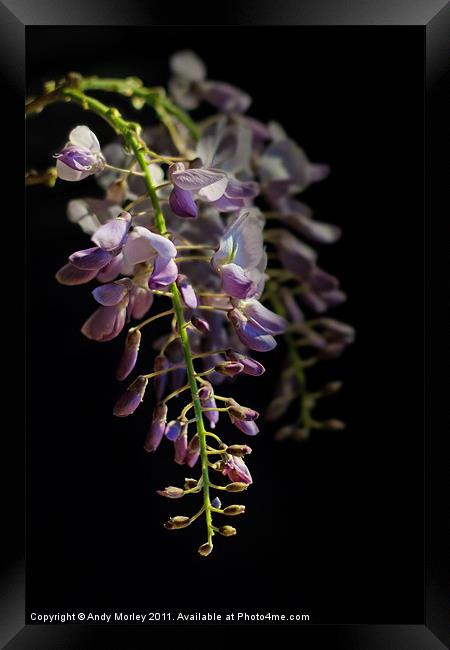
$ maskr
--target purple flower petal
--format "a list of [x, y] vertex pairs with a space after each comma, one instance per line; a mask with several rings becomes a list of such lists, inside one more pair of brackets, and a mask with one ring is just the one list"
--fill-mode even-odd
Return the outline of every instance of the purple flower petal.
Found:
[[275, 339], [269, 334], [265, 334], [260, 327], [257, 327], [243, 316], [237, 309], [233, 309], [226, 315], [232, 324], [237, 335], [240, 341], [250, 349], [260, 352], [264, 352], [272, 350], [276, 345]]
[[167, 410], [167, 406], [164, 404], [157, 404], [153, 412], [151, 425], [144, 444], [144, 449], [148, 452], [154, 452], [159, 446], [163, 437], [166, 424]]
[[111, 261], [99, 271], [97, 275], [97, 279], [101, 282], [110, 282], [116, 279], [117, 276], [122, 272], [122, 268], [124, 265], [124, 260], [123, 255], [124, 254], [120, 253], [112, 258]]
[[148, 283], [150, 289], [161, 289], [175, 282], [178, 274], [178, 269], [176, 264], [172, 258], [168, 259], [157, 256], [155, 262], [153, 270]]
[[145, 377], [141, 376], [134, 381], [116, 403], [113, 410], [113, 414], [118, 417], [125, 417], [132, 414], [135, 411], [142, 401], [148, 381]]
[[97, 269], [91, 269], [83, 270], [70, 263], [68, 263], [60, 269], [56, 274], [56, 280], [61, 284], [71, 286], [83, 284], [88, 282], [94, 278], [97, 274]]
[[125, 342], [125, 346], [116, 373], [116, 379], [121, 381], [128, 377], [134, 368], [137, 360], [141, 338], [140, 330], [131, 329], [128, 334]]
[[129, 312], [130, 316], [136, 319], [140, 319], [144, 317], [152, 306], [154, 299], [154, 295], [150, 291], [140, 287], [134, 287], [130, 295]]
[[255, 324], [270, 334], [280, 334], [286, 331], [288, 324], [286, 320], [281, 316], [273, 312], [264, 306], [258, 301], [253, 299], [246, 302], [243, 310], [246, 317], [250, 319]]
[[228, 113], [242, 113], [246, 112], [250, 105], [252, 100], [248, 94], [236, 87], [227, 83], [214, 81], [206, 81], [199, 84], [202, 96], [205, 100], [221, 111]]
[[87, 319], [81, 329], [82, 333], [88, 338], [101, 342], [108, 341], [116, 337], [122, 330], [125, 324], [126, 314], [126, 309], [122, 307], [112, 306], [101, 306]]
[[185, 169], [183, 164], [178, 163], [169, 167], [169, 174], [173, 184], [183, 190], [193, 191], [198, 193], [199, 196], [208, 201], [215, 201], [223, 195], [228, 183], [228, 178], [225, 172], [219, 172], [207, 169]]
[[137, 263], [151, 260], [157, 254], [167, 258], [175, 257], [177, 252], [174, 244], [168, 239], [158, 234], [152, 232], [141, 226], [136, 226], [128, 236], [123, 249], [124, 255], [130, 264], [137, 264]]
[[86, 249], [74, 253], [69, 257], [69, 261], [78, 268], [84, 270], [100, 270], [110, 262], [112, 258], [112, 254], [97, 247], [92, 248]]
[[177, 440], [180, 435], [181, 431], [181, 423], [177, 420], [173, 420], [167, 423], [164, 434], [169, 440], [173, 441]]
[[131, 224], [131, 215], [127, 212], [124, 211], [118, 216], [100, 227], [91, 238], [94, 243], [103, 250], [111, 251], [121, 247]]
[[223, 291], [230, 296], [240, 299], [244, 299], [252, 295], [254, 295], [257, 289], [253, 281], [249, 278], [241, 267], [233, 263], [223, 265], [220, 269]]
[[96, 301], [102, 305], [107, 306], [112, 306], [116, 305], [121, 301], [128, 291], [127, 285], [123, 283], [112, 283], [110, 284], [105, 284], [95, 288], [92, 293]]
[[186, 276], [179, 274], [176, 280], [176, 283], [180, 292], [183, 301], [186, 307], [192, 309], [196, 309], [198, 302], [196, 294], [191, 284]]
[[258, 434], [259, 430], [258, 426], [256, 424], [253, 420], [241, 420], [232, 416], [229, 416], [235, 426], [241, 430], [241, 431], [247, 435], [253, 436]]

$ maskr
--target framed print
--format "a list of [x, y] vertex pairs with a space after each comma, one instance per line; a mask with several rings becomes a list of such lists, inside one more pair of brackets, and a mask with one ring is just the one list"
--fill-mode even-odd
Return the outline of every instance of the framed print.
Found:
[[[5, 648], [140, 648], [152, 643], [256, 643], [258, 635], [288, 633], [299, 646], [354, 649], [436, 650], [448, 646], [448, 534], [441, 497], [448, 493], [443, 385], [434, 393], [427, 378], [431, 371], [445, 375], [445, 335], [430, 335], [434, 304], [441, 305], [446, 173], [449, 12], [444, 2], [386, 3], [259, 3], [230, 3], [217, 18], [192, 7], [158, 7], [152, 3], [27, 3], [5, 0], [0, 4], [5, 150], [5, 304], [8, 308], [5, 356], [14, 362], [7, 381], [19, 405], [9, 407], [7, 431], [11, 476], [6, 502], [8, 535], [3, 642]], [[25, 369], [17, 361], [25, 341]]]

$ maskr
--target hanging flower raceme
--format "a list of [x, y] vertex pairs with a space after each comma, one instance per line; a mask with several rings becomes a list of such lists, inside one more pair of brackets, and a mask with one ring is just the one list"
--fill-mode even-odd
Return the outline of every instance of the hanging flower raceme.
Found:
[[[339, 356], [354, 339], [354, 328], [328, 315], [328, 310], [346, 300], [337, 279], [318, 265], [318, 253], [300, 238], [316, 243], [333, 243], [341, 235], [338, 227], [313, 219], [312, 213], [295, 195], [328, 175], [328, 167], [311, 163], [301, 148], [275, 123], [266, 124], [244, 114], [252, 101], [247, 93], [227, 83], [209, 80], [204, 63], [193, 52], [183, 51], [171, 57], [170, 93], [178, 105], [192, 110], [204, 101], [220, 111], [198, 125], [161, 92], [157, 113], [163, 123], [143, 129], [84, 92], [82, 83], [67, 99], [93, 111], [113, 125], [117, 138], [101, 149], [96, 135], [86, 126], [74, 127], [64, 148], [55, 155], [57, 177], [74, 182], [95, 174], [102, 198], [75, 198], [68, 204], [67, 217], [92, 239], [88, 248], [74, 252], [55, 276], [62, 285], [79, 285], [97, 281], [91, 292], [97, 307], [80, 328], [86, 338], [104, 343], [123, 335], [123, 346], [116, 370], [117, 381], [128, 381], [112, 410], [118, 418], [131, 417], [145, 400], [153, 402], [143, 446], [148, 455], [167, 445], [175, 462], [185, 473], [197, 472], [197, 478], [188, 477], [179, 485], [169, 485], [157, 493], [182, 504], [192, 496], [201, 495], [199, 510], [171, 516], [164, 526], [169, 531], [183, 529], [204, 517], [207, 541], [197, 549], [204, 558], [212, 552], [214, 534], [230, 538], [238, 532], [233, 526], [216, 524], [216, 518], [243, 515], [246, 506], [226, 501], [228, 493], [243, 492], [254, 483], [245, 458], [253, 450], [241, 440], [258, 434], [264, 415], [226, 395], [226, 385], [244, 375], [254, 383], [266, 370], [250, 351], [270, 352], [277, 344], [275, 337], [284, 333], [290, 361], [285, 365], [266, 419], [273, 422], [294, 411], [294, 419], [282, 424], [276, 436], [305, 439], [314, 427], [338, 431], [344, 424], [335, 418], [319, 422], [312, 414], [318, 400], [339, 390], [341, 382], [330, 382], [318, 391], [307, 391], [304, 374], [307, 365]], [[132, 76], [125, 80], [115, 79], [113, 85], [138, 108], [155, 93]], [[229, 444], [223, 440], [225, 426], [240, 439]], [[154, 329], [154, 320], [165, 324], [163, 331]], [[90, 78], [88, 86], [95, 90], [96, 78]]]

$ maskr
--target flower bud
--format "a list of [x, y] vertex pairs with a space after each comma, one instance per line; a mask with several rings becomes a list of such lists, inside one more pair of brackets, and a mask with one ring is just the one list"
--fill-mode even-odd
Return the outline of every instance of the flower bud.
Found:
[[244, 368], [242, 373], [254, 376], [258, 376], [262, 375], [266, 371], [263, 365], [254, 359], [252, 358], [229, 349], [226, 351], [225, 355], [227, 359], [233, 361], [237, 361], [243, 364]]
[[346, 428], [346, 424], [342, 421], [337, 419], [328, 419], [330, 420], [323, 421], [320, 428], [321, 428], [334, 431], [338, 431], [342, 430]]
[[227, 507], [223, 510], [223, 514], [231, 516], [233, 516], [241, 514], [245, 512], [245, 506], [243, 505], [231, 505]]
[[253, 421], [259, 417], [259, 413], [252, 409], [239, 405], [234, 399], [228, 400], [228, 404], [231, 404], [228, 410], [228, 413], [233, 422], [234, 418], [235, 419], [243, 421]]
[[[245, 490], [248, 488], [248, 484], [241, 482], [234, 482], [227, 485], [226, 486], [226, 491], [231, 492], [240, 492]], [[229, 514], [231, 513], [226, 513]]]
[[321, 392], [322, 397], [323, 396], [328, 396], [334, 394], [335, 394], [340, 391], [343, 385], [343, 382], [339, 381], [335, 381], [333, 382], [327, 383], [323, 388]]
[[207, 556], [211, 553], [213, 549], [213, 545], [209, 543], [205, 543], [199, 547], [198, 551], [201, 556]]
[[197, 317], [193, 317], [191, 320], [191, 324], [200, 332], [203, 334], [208, 334], [210, 331], [210, 327], [209, 323], [205, 320]]
[[123, 352], [116, 373], [117, 380], [122, 381], [132, 372], [136, 363], [141, 340], [141, 332], [137, 329], [130, 329], [127, 335]]
[[165, 490], [159, 491], [157, 491], [158, 494], [165, 497], [170, 498], [179, 498], [183, 496], [184, 494], [184, 490], [180, 488], [173, 486], [169, 486], [164, 489]]
[[179, 529], [187, 527], [191, 522], [191, 518], [184, 516], [176, 516], [170, 518], [164, 525], [165, 528], [169, 530]]
[[197, 297], [193, 288], [186, 275], [179, 274], [177, 277], [176, 282], [178, 288], [180, 292], [181, 297], [185, 306], [191, 309], [195, 309], [197, 307], [198, 303]]
[[[202, 407], [205, 409], [213, 409], [217, 406], [213, 394], [213, 388], [210, 383], [205, 381], [205, 382], [199, 389], [199, 395], [201, 402]], [[209, 422], [211, 429], [214, 429], [219, 419], [219, 411], [214, 410], [208, 411], [205, 411], [205, 415]]]
[[218, 530], [220, 534], [227, 537], [236, 535], [237, 531], [234, 527], [227, 525], [221, 526]]
[[144, 449], [148, 452], [152, 452], [157, 449], [163, 437], [166, 425], [167, 407], [164, 403], [160, 403], [155, 406], [153, 413], [151, 425], [144, 444]]
[[125, 417], [132, 414], [137, 408], [142, 401], [148, 381], [148, 379], [143, 376], [139, 376], [128, 388], [119, 399], [116, 403], [113, 410], [113, 414], [118, 417]]
[[235, 361], [227, 361], [220, 364], [215, 365], [215, 371], [226, 376], [234, 376], [243, 372], [244, 368], [243, 364], [239, 362]]
[[245, 455], [249, 454], [253, 451], [252, 450], [249, 446], [245, 445], [239, 445], [235, 444], [237, 445], [232, 445], [227, 447], [226, 452], [232, 455], [233, 456], [242, 457]]
[[166, 426], [165, 431], [165, 435], [169, 440], [173, 441], [177, 440], [180, 435], [181, 431], [181, 422], [177, 419], [178, 420], [173, 420], [169, 422]]

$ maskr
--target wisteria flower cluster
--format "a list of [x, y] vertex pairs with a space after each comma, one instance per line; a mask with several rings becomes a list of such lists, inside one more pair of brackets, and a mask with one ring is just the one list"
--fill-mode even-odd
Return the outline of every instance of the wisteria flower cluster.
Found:
[[[198, 550], [203, 557], [212, 553], [214, 535], [234, 536], [237, 529], [214, 519], [243, 514], [244, 504], [222, 504], [218, 494], [244, 492], [253, 482], [246, 460], [252, 449], [243, 440], [226, 443], [218, 432], [228, 422], [246, 437], [259, 433], [259, 412], [223, 394], [226, 382], [244, 374], [256, 379], [266, 371], [256, 354], [270, 352], [277, 344], [276, 336], [285, 336], [288, 354], [277, 391], [264, 417], [273, 422], [296, 410], [292, 424], [282, 424], [276, 436], [303, 439], [315, 428], [341, 429], [344, 425], [338, 420], [319, 421], [311, 414], [319, 398], [336, 392], [341, 384], [335, 381], [312, 393], [306, 388], [306, 367], [341, 354], [354, 338], [353, 328], [324, 314], [346, 299], [337, 279], [317, 266], [317, 252], [303, 240], [319, 244], [334, 243], [340, 236], [339, 227], [314, 220], [311, 211], [295, 197], [311, 184], [327, 177], [328, 167], [310, 162], [301, 148], [275, 123], [265, 124], [247, 115], [252, 99], [245, 92], [227, 83], [208, 80], [205, 64], [193, 53], [185, 51], [171, 57], [170, 97], [162, 88], [146, 88], [138, 78], [104, 79], [71, 73], [61, 80], [46, 84], [43, 94], [27, 103], [27, 114], [40, 113], [50, 102], [71, 101], [107, 120], [117, 137], [104, 147], [89, 127], [81, 124], [70, 131], [67, 143], [54, 156], [57, 164], [43, 173], [29, 172], [28, 183], [80, 182], [93, 175], [104, 193], [103, 198], [72, 199], [68, 206], [68, 217], [91, 238], [85, 249], [73, 252], [55, 276], [62, 285], [96, 284], [91, 290], [94, 311], [80, 328], [86, 338], [105, 343], [125, 333], [123, 352], [117, 364], [116, 379], [131, 381], [112, 408], [117, 417], [130, 417], [147, 397], [154, 404], [143, 448], [153, 454], [164, 442], [173, 446], [174, 462], [192, 471], [199, 465], [199, 475], [158, 491], [170, 500], [200, 494], [203, 502], [196, 512], [171, 516], [164, 526], [169, 530], [185, 528], [204, 515], [207, 539]], [[113, 92], [129, 97], [135, 110], [151, 105], [160, 121], [144, 129], [90, 94], [97, 90]], [[150, 369], [138, 358], [141, 339], [146, 332], [152, 338], [155, 355]], [[203, 101], [219, 111], [198, 124], [184, 111], [195, 110]], [[167, 320], [167, 334], [154, 338], [150, 324], [163, 317]]]

